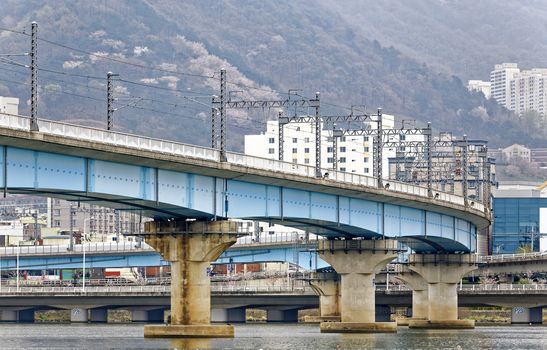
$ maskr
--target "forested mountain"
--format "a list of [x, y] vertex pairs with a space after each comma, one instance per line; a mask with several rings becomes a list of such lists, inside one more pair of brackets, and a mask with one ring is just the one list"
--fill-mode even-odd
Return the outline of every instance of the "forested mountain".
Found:
[[[534, 146], [547, 146], [546, 127], [538, 120], [521, 120], [480, 94], [467, 92], [462, 81], [485, 70], [485, 75], [493, 63], [519, 58], [507, 42], [481, 58], [477, 48], [490, 36], [473, 34], [486, 26], [496, 26], [492, 14], [503, 20], [504, 9], [530, 19], [529, 26], [540, 19], [531, 2], [514, 10], [516, 5], [486, 1], [467, 7], [451, 1], [346, 1], [342, 2], [324, 1], [161, 0], [73, 1], [32, 1], [3, 0], [0, 4], [0, 27], [16, 31], [0, 31], [0, 54], [27, 52], [30, 41], [28, 36], [17, 32], [29, 33], [29, 23], [34, 20], [39, 23], [40, 107], [40, 116], [102, 126], [105, 118], [105, 77], [108, 70], [120, 74], [116, 81], [116, 125], [121, 130], [205, 145], [209, 144], [210, 96], [218, 92], [218, 70], [223, 67], [228, 71], [228, 90], [243, 90], [236, 98], [264, 99], [282, 97], [288, 89], [302, 89], [301, 94], [311, 96], [317, 91], [321, 92], [323, 110], [330, 113], [348, 113], [340, 106], [365, 105], [370, 111], [380, 106], [403, 119], [431, 121], [435, 127], [476, 138], [487, 138], [494, 147], [519, 142]], [[229, 148], [241, 150], [243, 134], [264, 130], [264, 120], [274, 118], [276, 111], [230, 112]], [[3, 60], [0, 64], [0, 94], [21, 97], [23, 113], [28, 114], [28, 69]], [[461, 28], [441, 19], [444, 14], [450, 14], [451, 21], [461, 21]], [[530, 54], [523, 64], [542, 65]], [[468, 51], [457, 49], [466, 42], [470, 43]], [[25, 57], [12, 57], [14, 61], [25, 63]], [[505, 32], [506, 28], [500, 22], [497, 31]], [[544, 40], [534, 48], [543, 50]], [[515, 47], [526, 46], [515, 39]], [[547, 56], [538, 54], [538, 61]], [[495, 5], [495, 11], [485, 11]]]

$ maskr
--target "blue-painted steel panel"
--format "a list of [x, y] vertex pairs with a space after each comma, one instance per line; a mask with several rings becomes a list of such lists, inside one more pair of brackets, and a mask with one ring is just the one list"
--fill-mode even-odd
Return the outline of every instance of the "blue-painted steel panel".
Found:
[[[408, 207], [355, 198], [282, 187], [151, 168], [39, 151], [8, 147], [7, 154], [8, 187], [12, 189], [33, 189], [39, 192], [77, 193], [80, 198], [87, 197], [114, 202], [122, 201], [127, 205], [144, 206], [159, 217], [174, 216], [202, 218], [211, 218], [215, 216], [234, 218], [250, 218], [266, 221], [288, 218], [287, 225], [306, 229], [311, 232], [334, 237], [342, 235], [369, 237], [378, 234], [390, 237], [417, 236], [442, 237], [440, 244], [445, 245], [453, 239], [469, 248], [475, 248], [475, 228], [469, 222], [449, 216]], [[156, 173], [159, 191], [156, 196]], [[450, 249], [447, 245], [442, 249]]]

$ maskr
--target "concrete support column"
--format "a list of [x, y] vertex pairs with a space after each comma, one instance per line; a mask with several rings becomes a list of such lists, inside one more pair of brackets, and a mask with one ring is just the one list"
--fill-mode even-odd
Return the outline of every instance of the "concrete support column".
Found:
[[457, 286], [462, 277], [470, 272], [478, 268], [475, 255], [467, 254], [414, 254], [409, 256], [409, 263], [408, 268], [418, 274], [425, 280], [428, 285], [428, 320], [413, 320], [409, 322], [409, 327], [414, 328], [434, 328], [451, 329], [474, 328], [474, 320], [458, 320], [458, 301]]
[[408, 326], [410, 320], [427, 320], [429, 316], [429, 285], [420, 275], [406, 268], [399, 268], [402, 270], [394, 277], [397, 279], [402, 281], [412, 289], [412, 319], [399, 319], [396, 324], [403, 326]]
[[0, 310], [0, 322], [17, 322], [18, 315], [18, 311], [12, 310]]
[[512, 307], [511, 322], [513, 324], [543, 324], [543, 308], [541, 307], [528, 308], [524, 307]]
[[283, 310], [269, 309], [267, 311], [267, 322], [282, 322], [286, 323], [293, 322], [298, 322], [298, 309]]
[[146, 242], [159, 252], [163, 258], [171, 263], [171, 316], [170, 327], [160, 326], [145, 326], [145, 337], [233, 337], [233, 326], [216, 325], [211, 327], [210, 279], [207, 273], [207, 268], [230, 246], [237, 241], [237, 223], [228, 221], [192, 222], [181, 221], [165, 222], [154, 222], [145, 223], [145, 230], [147, 234]]
[[228, 323], [246, 323], [246, 310], [243, 306], [239, 308], [229, 308], [227, 309], [215, 308], [211, 310], [211, 322]]
[[339, 301], [340, 297], [340, 278], [338, 274], [334, 272], [317, 272], [312, 275], [310, 281], [310, 285], [315, 292], [319, 295], [320, 308], [320, 316], [307, 316], [304, 318], [304, 322], [315, 323], [319, 323], [323, 321], [340, 321], [340, 305]]
[[375, 290], [374, 279], [376, 274], [388, 263], [397, 257], [398, 251], [397, 240], [321, 240], [319, 244], [319, 256], [333, 267], [340, 276], [340, 297], [339, 302], [341, 322], [323, 322], [320, 326], [322, 332], [357, 332], [361, 333], [374, 332], [396, 332], [396, 324], [392, 322], [376, 322], [375, 299]]
[[341, 275], [341, 287], [342, 293], [340, 302], [341, 318], [341, 322], [350, 322], [371, 323], [375, 323], [375, 298], [374, 273], [345, 273]]
[[428, 288], [423, 290], [413, 290], [412, 295], [412, 319], [428, 319], [429, 309], [429, 297]]
[[88, 309], [84, 308], [74, 308], [71, 310], [70, 317], [70, 321], [73, 323], [87, 323], [88, 321]]
[[106, 309], [92, 309], [90, 310], [89, 321], [92, 323], [107, 323], [108, 321], [108, 310]]
[[458, 306], [457, 283], [441, 283], [429, 283], [429, 308], [428, 312], [429, 320], [433, 321], [450, 320], [458, 320]]

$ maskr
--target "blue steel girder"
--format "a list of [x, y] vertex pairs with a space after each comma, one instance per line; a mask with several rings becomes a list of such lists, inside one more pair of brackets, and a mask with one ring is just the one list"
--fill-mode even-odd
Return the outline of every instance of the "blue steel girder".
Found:
[[14, 193], [27, 193], [87, 201], [124, 210], [139, 210], [145, 215], [158, 219], [173, 218], [187, 218], [202, 219], [229, 218], [248, 219], [280, 223], [331, 238], [344, 237], [359, 237], [368, 238], [389, 237], [399, 239], [418, 252], [466, 252], [475, 250], [476, 228], [471, 222], [452, 216], [423, 209], [346, 196], [224, 178], [95, 159], [1, 145], [2, 150], [0, 181], [6, 191]]

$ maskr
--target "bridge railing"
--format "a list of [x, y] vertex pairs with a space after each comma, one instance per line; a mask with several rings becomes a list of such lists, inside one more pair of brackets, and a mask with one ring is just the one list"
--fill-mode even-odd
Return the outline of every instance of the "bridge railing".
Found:
[[513, 254], [504, 254], [484, 256], [479, 256], [479, 262], [484, 263], [494, 263], [514, 261], [534, 260], [543, 259], [547, 259], [547, 252], [529, 252], [531, 253]]
[[[72, 249], [67, 245], [22, 246], [6, 247], [0, 247], [0, 256], [16, 256], [18, 251], [20, 255], [38, 255], [61, 254], [83, 254], [84, 248], [82, 244], [75, 244]], [[151, 247], [144, 243], [139, 245], [134, 242], [124, 242], [120, 243], [112, 242], [105, 243], [101, 242], [93, 242], [89, 243], [85, 243], [85, 253], [106, 252], [129, 252], [154, 251]]]
[[[146, 150], [216, 161], [220, 161], [220, 153], [217, 149], [135, 135], [119, 132], [43, 119], [38, 119], [40, 132], [61, 136], [83, 139], [137, 149]], [[309, 177], [316, 177], [315, 167], [306, 165], [253, 156], [231, 152], [226, 152], [227, 160], [230, 163], [248, 167], [299, 175]], [[377, 187], [377, 180], [373, 177], [337, 171], [330, 169], [322, 169], [322, 176], [336, 181], [371, 187]], [[385, 188], [391, 191], [415, 195], [428, 198], [428, 189], [422, 186], [385, 179]], [[23, 116], [0, 113], [0, 126], [16, 129], [29, 130], [30, 121], [28, 117]], [[435, 190], [435, 200], [464, 205], [463, 197]], [[480, 203], [473, 202], [473, 207], [480, 211], [484, 211], [484, 206]]]
[[258, 238], [252, 235], [240, 237], [237, 241], [236, 245], [254, 245], [284, 243], [291, 244], [311, 244], [315, 242], [307, 240], [307, 236], [305, 233], [293, 232], [281, 232], [270, 235], [271, 234], [260, 234]]
[[[5, 286], [0, 289], [0, 296], [17, 295], [40, 295], [44, 294], [57, 295], [73, 295], [96, 294], [100, 295], [111, 294], [127, 294], [160, 293], [164, 295], [168, 295], [171, 289], [171, 285], [120, 285], [116, 286], [88, 286], [84, 289], [80, 286], [20, 286], [19, 288], [12, 286]], [[271, 285], [259, 285], [255, 286], [247, 285], [239, 285], [235, 284], [231, 285], [215, 284], [211, 285], [211, 292], [219, 294], [276, 294], [287, 293], [296, 294], [315, 294], [312, 288], [304, 284], [292, 284]], [[547, 292], [547, 284], [498, 284], [486, 285], [475, 284], [458, 286], [459, 291], [465, 293], [497, 292], [514, 293], [537, 292]], [[388, 293], [391, 292], [409, 292], [413, 289], [405, 285], [375, 285], [376, 291]]]

